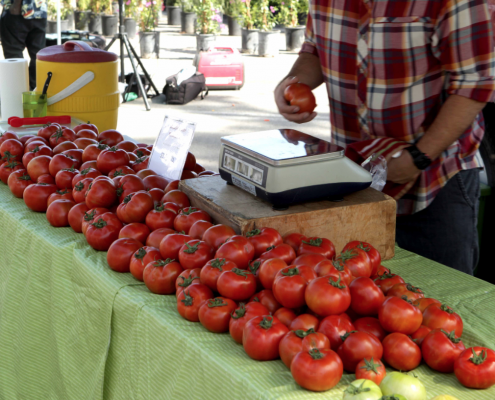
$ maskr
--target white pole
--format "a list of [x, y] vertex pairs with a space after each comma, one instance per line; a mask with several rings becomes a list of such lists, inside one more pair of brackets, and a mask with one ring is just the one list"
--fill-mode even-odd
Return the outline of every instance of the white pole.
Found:
[[57, 0], [56, 2], [57, 14], [57, 44], [60, 45], [61, 45], [61, 28], [60, 9], [60, 0]]

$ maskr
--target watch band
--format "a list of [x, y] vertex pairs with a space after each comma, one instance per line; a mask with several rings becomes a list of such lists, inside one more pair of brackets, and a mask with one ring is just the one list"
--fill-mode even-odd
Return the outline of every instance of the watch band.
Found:
[[406, 148], [405, 148], [411, 155], [413, 159], [413, 161], [416, 167], [420, 170], [424, 170], [430, 166], [432, 162], [431, 158], [426, 154], [421, 152], [415, 145], [412, 145]]

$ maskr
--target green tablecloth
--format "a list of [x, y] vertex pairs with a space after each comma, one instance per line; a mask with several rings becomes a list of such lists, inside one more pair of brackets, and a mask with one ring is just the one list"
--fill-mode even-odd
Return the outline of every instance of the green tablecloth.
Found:
[[[343, 390], [355, 375], [345, 375], [339, 385], [331, 391], [319, 394], [306, 391], [297, 386], [281, 361], [257, 362], [250, 359], [228, 334], [210, 334], [198, 323], [191, 323], [181, 318], [175, 309], [175, 296], [160, 296], [152, 294], [129, 274], [119, 274], [110, 270], [106, 263], [106, 253], [96, 252], [87, 245], [83, 235], [74, 233], [70, 228], [51, 228], [44, 215], [29, 211], [22, 200], [14, 198], [6, 186], [0, 183], [0, 399], [61, 399], [215, 399], [341, 399]], [[480, 344], [495, 348], [495, 286], [453, 270], [397, 248], [395, 259], [383, 263], [423, 290], [429, 295], [443, 300], [460, 312], [465, 324], [464, 343], [468, 346]], [[495, 387], [485, 391], [466, 390], [457, 382], [454, 375], [436, 373], [423, 365], [414, 371], [427, 387], [429, 397], [444, 393], [457, 396], [461, 400], [495, 399]]]

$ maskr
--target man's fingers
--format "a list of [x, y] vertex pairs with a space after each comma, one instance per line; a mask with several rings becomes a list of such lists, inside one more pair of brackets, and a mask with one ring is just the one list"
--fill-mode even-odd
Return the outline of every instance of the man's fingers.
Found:
[[280, 113], [283, 114], [295, 114], [299, 111], [299, 107], [295, 106], [292, 106], [288, 104], [278, 104], [278, 108]]
[[281, 115], [286, 119], [292, 122], [299, 123], [305, 123], [310, 121], [314, 119], [315, 118], [317, 114], [313, 112], [312, 114], [305, 112], [307, 113], [295, 114], [286, 114], [282, 113]]

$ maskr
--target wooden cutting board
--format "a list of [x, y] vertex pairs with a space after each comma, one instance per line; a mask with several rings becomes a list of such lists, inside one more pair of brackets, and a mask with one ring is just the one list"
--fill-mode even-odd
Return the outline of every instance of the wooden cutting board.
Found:
[[240, 235], [257, 228], [270, 227], [277, 229], [282, 235], [297, 232], [305, 235], [328, 238], [333, 242], [338, 253], [350, 240], [358, 240], [370, 243], [378, 249], [383, 259], [393, 258], [395, 243], [396, 204], [394, 199], [371, 188], [345, 196], [343, 201], [338, 202], [324, 201], [311, 202], [290, 206], [287, 210], [277, 211], [268, 203], [234, 186], [228, 185], [219, 175], [181, 181], [178, 188], [189, 196], [192, 206], [197, 207], [209, 213], [215, 223], [231, 226]]

